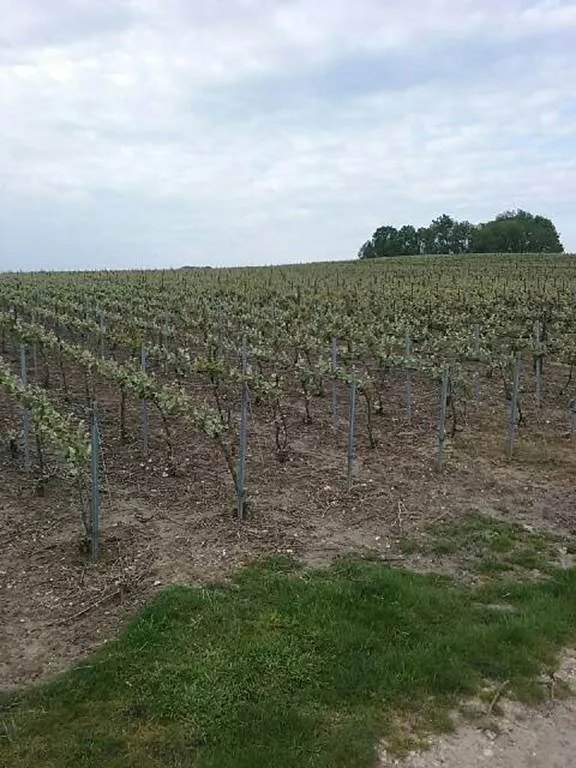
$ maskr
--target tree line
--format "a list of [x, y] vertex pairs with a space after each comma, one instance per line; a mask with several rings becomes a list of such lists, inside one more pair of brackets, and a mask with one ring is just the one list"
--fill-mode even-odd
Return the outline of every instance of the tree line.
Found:
[[564, 249], [555, 226], [550, 219], [521, 210], [503, 212], [490, 221], [477, 224], [466, 221], [458, 221], [446, 214], [434, 219], [428, 227], [416, 228], [409, 224], [398, 229], [391, 226], [380, 226], [368, 241], [363, 244], [357, 256], [362, 259], [407, 255], [430, 254], [503, 253], [562, 253]]

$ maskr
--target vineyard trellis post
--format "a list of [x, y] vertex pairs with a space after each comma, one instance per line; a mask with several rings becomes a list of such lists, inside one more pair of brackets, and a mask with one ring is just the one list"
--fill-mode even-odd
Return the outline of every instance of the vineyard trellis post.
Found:
[[168, 340], [170, 325], [170, 316], [168, 312], [166, 312], [164, 318], [162, 329], [162, 345], [164, 349], [168, 349]]
[[410, 328], [406, 326], [405, 335], [405, 347], [406, 367], [405, 397], [406, 419], [408, 424], [412, 424], [412, 375], [411, 368], [412, 346], [412, 342]]
[[476, 406], [478, 406], [480, 398], [480, 365], [479, 361], [480, 355], [480, 328], [479, 324], [475, 324], [473, 330], [473, 353], [475, 361], [474, 380], [474, 401]]
[[440, 398], [437, 431], [437, 442], [436, 465], [437, 471], [442, 471], [444, 460], [444, 450], [446, 434], [446, 423], [448, 399], [448, 394], [450, 374], [450, 369], [448, 365], [444, 364], [442, 370], [442, 374], [440, 390]]
[[245, 473], [247, 442], [248, 410], [249, 392], [247, 379], [248, 365], [248, 353], [246, 336], [242, 339], [241, 356], [242, 385], [241, 392], [241, 404], [239, 438], [238, 458], [236, 476], [237, 508], [237, 515], [239, 520], [243, 520], [245, 515], [246, 498], [245, 479]]
[[[32, 347], [33, 363], [33, 367], [34, 383], [37, 383], [38, 379], [38, 356], [37, 345], [34, 341]], [[32, 325], [36, 325], [36, 312], [32, 310], [31, 317]]]
[[100, 515], [100, 473], [99, 468], [100, 460], [100, 440], [97, 413], [97, 407], [95, 402], [93, 402], [91, 412], [91, 426], [90, 430], [91, 446], [91, 454], [90, 458], [91, 472], [91, 509], [90, 552], [92, 559], [96, 560], [99, 555]]
[[355, 456], [355, 427], [356, 415], [357, 393], [358, 384], [355, 376], [350, 383], [349, 400], [349, 417], [348, 440], [347, 463], [347, 492], [351, 491], [353, 467]]
[[[22, 411], [22, 416], [21, 427], [23, 448], [24, 464], [24, 468], [26, 472], [31, 472], [30, 428], [30, 411], [27, 406], [23, 406]], [[27, 385], [27, 354], [25, 345], [21, 343], [20, 350], [21, 381], [25, 388]]]
[[338, 372], [338, 340], [336, 336], [332, 340], [332, 377], [333, 375], [332, 384], [332, 423], [334, 431], [336, 432], [338, 427], [338, 380], [337, 376]]
[[[141, 448], [144, 458], [148, 458], [148, 434], [149, 430], [148, 407], [146, 399], [142, 398], [140, 402], [140, 428]], [[145, 345], [142, 342], [140, 350], [140, 365], [142, 373], [146, 373], [147, 367], [147, 354]]]
[[538, 319], [534, 324], [534, 344], [535, 348], [534, 363], [535, 387], [536, 408], [541, 408], [542, 388], [542, 380], [543, 358], [541, 347], [542, 337], [542, 324]]
[[520, 389], [521, 369], [521, 358], [518, 352], [514, 359], [514, 369], [512, 390], [510, 400], [510, 408], [507, 447], [507, 453], [509, 458], [513, 457], [515, 439], [517, 426], [519, 393]]
[[[161, 338], [161, 345], [164, 352], [168, 351], [168, 341], [170, 322], [170, 315], [166, 311], [162, 327]], [[168, 368], [168, 363], [166, 358], [164, 358], [163, 365], [163, 373], [166, 375]]]
[[99, 348], [100, 356], [104, 359], [106, 351], [105, 345], [106, 327], [106, 321], [105, 314], [102, 312], [100, 315], [100, 341]]

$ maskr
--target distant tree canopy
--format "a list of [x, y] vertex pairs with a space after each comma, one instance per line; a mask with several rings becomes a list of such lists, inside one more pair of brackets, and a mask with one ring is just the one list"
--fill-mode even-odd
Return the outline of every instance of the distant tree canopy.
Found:
[[380, 226], [368, 241], [363, 244], [358, 255], [360, 259], [405, 255], [433, 254], [500, 253], [534, 253], [539, 252], [560, 253], [564, 250], [554, 224], [550, 219], [521, 210], [503, 212], [493, 220], [475, 225], [467, 221], [457, 221], [445, 214], [433, 220], [430, 226], [417, 229], [410, 224], [397, 229], [391, 226]]

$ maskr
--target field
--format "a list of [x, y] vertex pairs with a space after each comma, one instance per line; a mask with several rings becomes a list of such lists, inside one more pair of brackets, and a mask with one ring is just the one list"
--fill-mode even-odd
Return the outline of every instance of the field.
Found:
[[[0, 638], [0, 687], [7, 691], [52, 676], [114, 636], [134, 610], [170, 584], [198, 584], [225, 578], [260, 556], [274, 556], [273, 574], [286, 557], [311, 568], [328, 565], [338, 556], [349, 555], [455, 579], [459, 589], [483, 588], [493, 580], [528, 585], [559, 573], [572, 574], [576, 449], [576, 261], [573, 256], [431, 257], [265, 268], [139, 272], [3, 274], [0, 278], [0, 580], [3, 634]], [[555, 649], [571, 637], [562, 617], [548, 639]], [[540, 606], [543, 595], [517, 596], [518, 601]], [[533, 630], [548, 637], [539, 607]], [[333, 756], [331, 761], [303, 765], [357, 765]], [[135, 762], [134, 765], [186, 765], [178, 762]], [[393, 587], [412, 595], [412, 585]], [[379, 731], [373, 723], [366, 743]]]

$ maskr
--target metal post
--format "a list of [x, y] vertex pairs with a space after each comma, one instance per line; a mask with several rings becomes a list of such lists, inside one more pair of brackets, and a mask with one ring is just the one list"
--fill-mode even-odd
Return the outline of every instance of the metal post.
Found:
[[[33, 362], [34, 382], [37, 383], [38, 379], [38, 362], [37, 345], [34, 341], [32, 348]], [[36, 313], [33, 311], [31, 316], [32, 324], [35, 325], [36, 323]]]
[[406, 327], [405, 336], [405, 353], [407, 370], [406, 371], [405, 396], [406, 418], [408, 424], [412, 424], [412, 375], [411, 368], [412, 346], [411, 336], [409, 327]]
[[162, 329], [162, 344], [164, 348], [167, 348], [168, 342], [170, 316], [167, 312], [165, 316]]
[[[30, 411], [25, 405], [22, 409], [22, 434], [24, 461], [24, 468], [26, 472], [31, 471], [30, 430]], [[27, 387], [27, 358], [25, 345], [21, 344], [20, 349], [21, 379], [23, 386]]]
[[337, 378], [338, 368], [338, 340], [336, 336], [332, 340], [332, 367], [333, 371], [332, 392], [332, 422], [334, 431], [336, 432], [338, 427], [338, 382]]
[[478, 324], [474, 324], [474, 341], [473, 352], [475, 359], [476, 365], [474, 373], [474, 399], [476, 407], [479, 403], [480, 395], [480, 372], [479, 368], [480, 346], [480, 328]]
[[245, 483], [245, 471], [247, 440], [248, 406], [249, 391], [246, 378], [248, 365], [247, 364], [248, 355], [246, 337], [244, 337], [242, 342], [241, 355], [241, 368], [243, 377], [242, 384], [239, 442], [239, 446], [236, 479], [237, 505], [237, 513], [239, 521], [244, 519], [246, 498]]
[[356, 412], [357, 390], [357, 381], [354, 376], [350, 385], [349, 402], [349, 419], [348, 442], [347, 467], [347, 488], [348, 492], [351, 490], [353, 465], [355, 456], [355, 426]]
[[516, 433], [517, 423], [518, 401], [520, 385], [521, 367], [521, 359], [519, 353], [516, 353], [515, 360], [513, 382], [513, 386], [510, 404], [510, 410], [508, 434], [507, 449], [508, 457], [512, 459]]
[[[168, 350], [168, 344], [169, 322], [169, 314], [166, 312], [162, 328], [162, 338], [161, 345], [164, 352]], [[166, 357], [164, 356], [162, 368], [164, 374], [167, 374], [168, 364]]]
[[[140, 403], [140, 429], [142, 454], [146, 459], [148, 455], [148, 430], [149, 432], [148, 408], [146, 400], [142, 399]], [[143, 373], [146, 373], [147, 363], [147, 357], [145, 345], [141, 344], [141, 353], [140, 355], [141, 369]]]
[[437, 445], [436, 468], [439, 472], [443, 468], [444, 456], [445, 433], [447, 409], [448, 391], [450, 370], [448, 364], [443, 366], [441, 385], [440, 400], [437, 433]]
[[541, 350], [542, 324], [538, 319], [534, 324], [534, 333], [535, 355], [534, 359], [535, 391], [536, 404], [539, 409], [541, 406], [542, 384], [542, 355]]
[[103, 312], [100, 316], [100, 345], [99, 343], [100, 356], [104, 357], [106, 352], [105, 347], [106, 323], [105, 316]]
[[91, 414], [91, 530], [90, 549], [91, 555], [94, 560], [98, 559], [99, 551], [100, 513], [99, 461], [100, 455], [100, 445], [96, 403], [93, 403]]

